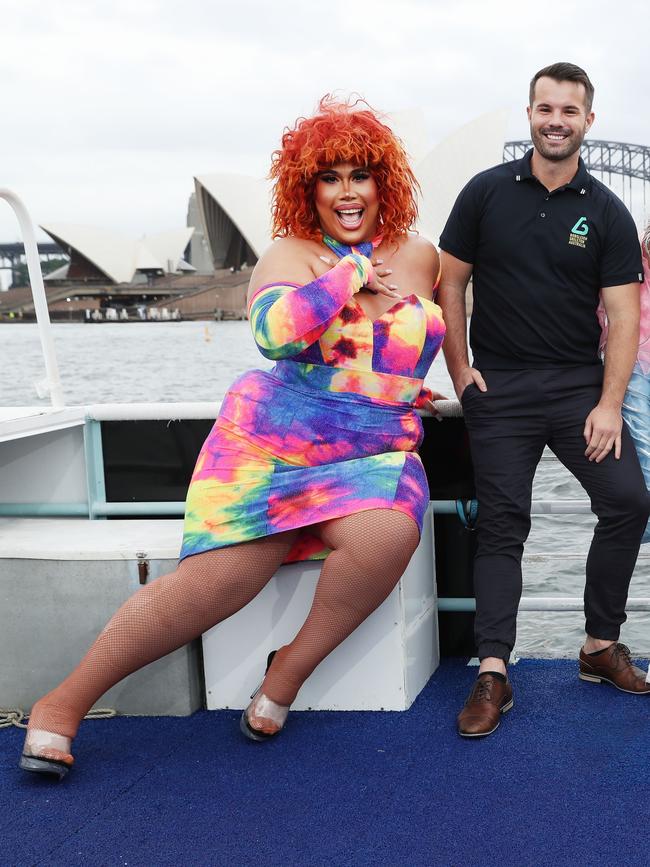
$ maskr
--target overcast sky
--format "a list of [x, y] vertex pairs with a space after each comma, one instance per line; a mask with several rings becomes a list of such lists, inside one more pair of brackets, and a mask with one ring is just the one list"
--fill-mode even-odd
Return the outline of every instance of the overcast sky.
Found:
[[[319, 97], [328, 91], [359, 92], [375, 107], [387, 112], [420, 107], [424, 112], [431, 145], [482, 113], [503, 107], [509, 111], [508, 138], [527, 138], [526, 106], [528, 81], [537, 68], [562, 59], [584, 66], [596, 86], [594, 137], [650, 145], [648, 34], [650, 19], [649, 5], [641, 0], [514, 2], [466, 0], [329, 0], [325, 3], [235, 0], [110, 0], [0, 0], [2, 109], [0, 183], [23, 197], [36, 223], [62, 221], [89, 224], [136, 236], [183, 226], [194, 175], [218, 170], [265, 174], [284, 125], [313, 110]], [[18, 227], [9, 207], [0, 201], [0, 241], [18, 240]]]

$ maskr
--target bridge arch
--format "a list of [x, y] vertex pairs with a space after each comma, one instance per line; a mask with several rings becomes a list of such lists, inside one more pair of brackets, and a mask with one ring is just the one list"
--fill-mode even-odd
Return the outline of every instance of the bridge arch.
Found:
[[[581, 154], [588, 170], [620, 196], [632, 213], [639, 225], [646, 225], [650, 217], [650, 147], [636, 144], [593, 139], [583, 141]], [[529, 139], [505, 142], [503, 156], [504, 162], [521, 158], [532, 146], [532, 141]]]

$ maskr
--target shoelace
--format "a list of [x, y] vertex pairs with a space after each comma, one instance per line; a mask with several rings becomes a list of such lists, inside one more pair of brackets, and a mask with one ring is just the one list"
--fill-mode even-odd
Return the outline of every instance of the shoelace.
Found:
[[614, 648], [612, 655], [614, 661], [618, 661], [619, 658], [622, 657], [624, 664], [631, 664], [631, 652], [628, 646], [621, 643], [615, 643]]
[[479, 678], [476, 683], [472, 697], [472, 700], [481, 701], [491, 701], [492, 696], [491, 695], [493, 680], [486, 678]]

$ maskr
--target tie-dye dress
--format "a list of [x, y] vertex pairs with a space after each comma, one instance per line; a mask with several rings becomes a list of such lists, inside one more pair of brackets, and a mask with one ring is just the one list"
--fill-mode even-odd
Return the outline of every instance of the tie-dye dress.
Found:
[[297, 528], [304, 528], [285, 561], [322, 558], [328, 552], [309, 530], [310, 525], [370, 509], [395, 509], [410, 515], [420, 528], [429, 498], [426, 475], [416, 450], [422, 440], [422, 424], [415, 408], [429, 395], [422, 382], [441, 344], [445, 330], [440, 309], [433, 301], [412, 294], [398, 301], [373, 322], [354, 297], [373, 275], [370, 260], [359, 251], [372, 252], [368, 244], [342, 257], [326, 275], [304, 286], [286, 283], [261, 286], [249, 303], [249, 317], [256, 342], [263, 355], [277, 362], [271, 372], [253, 370], [242, 375], [227, 392], [218, 417], [198, 457], [187, 498], [181, 559], [195, 554]]

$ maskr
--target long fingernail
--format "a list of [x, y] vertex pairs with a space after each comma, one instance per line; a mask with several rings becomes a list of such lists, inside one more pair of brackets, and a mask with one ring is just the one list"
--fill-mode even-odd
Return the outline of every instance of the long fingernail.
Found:
[[382, 259], [376, 259], [375, 262], [376, 265], [379, 265], [383, 264], [384, 260]]
[[399, 287], [395, 284], [389, 284], [389, 288], [393, 290], [397, 290], [398, 288]]
[[330, 264], [330, 260], [328, 257], [324, 256], [319, 256], [319, 260], [320, 259], [327, 264]]
[[384, 275], [388, 275], [393, 273], [392, 269], [387, 269], [384, 271]]

